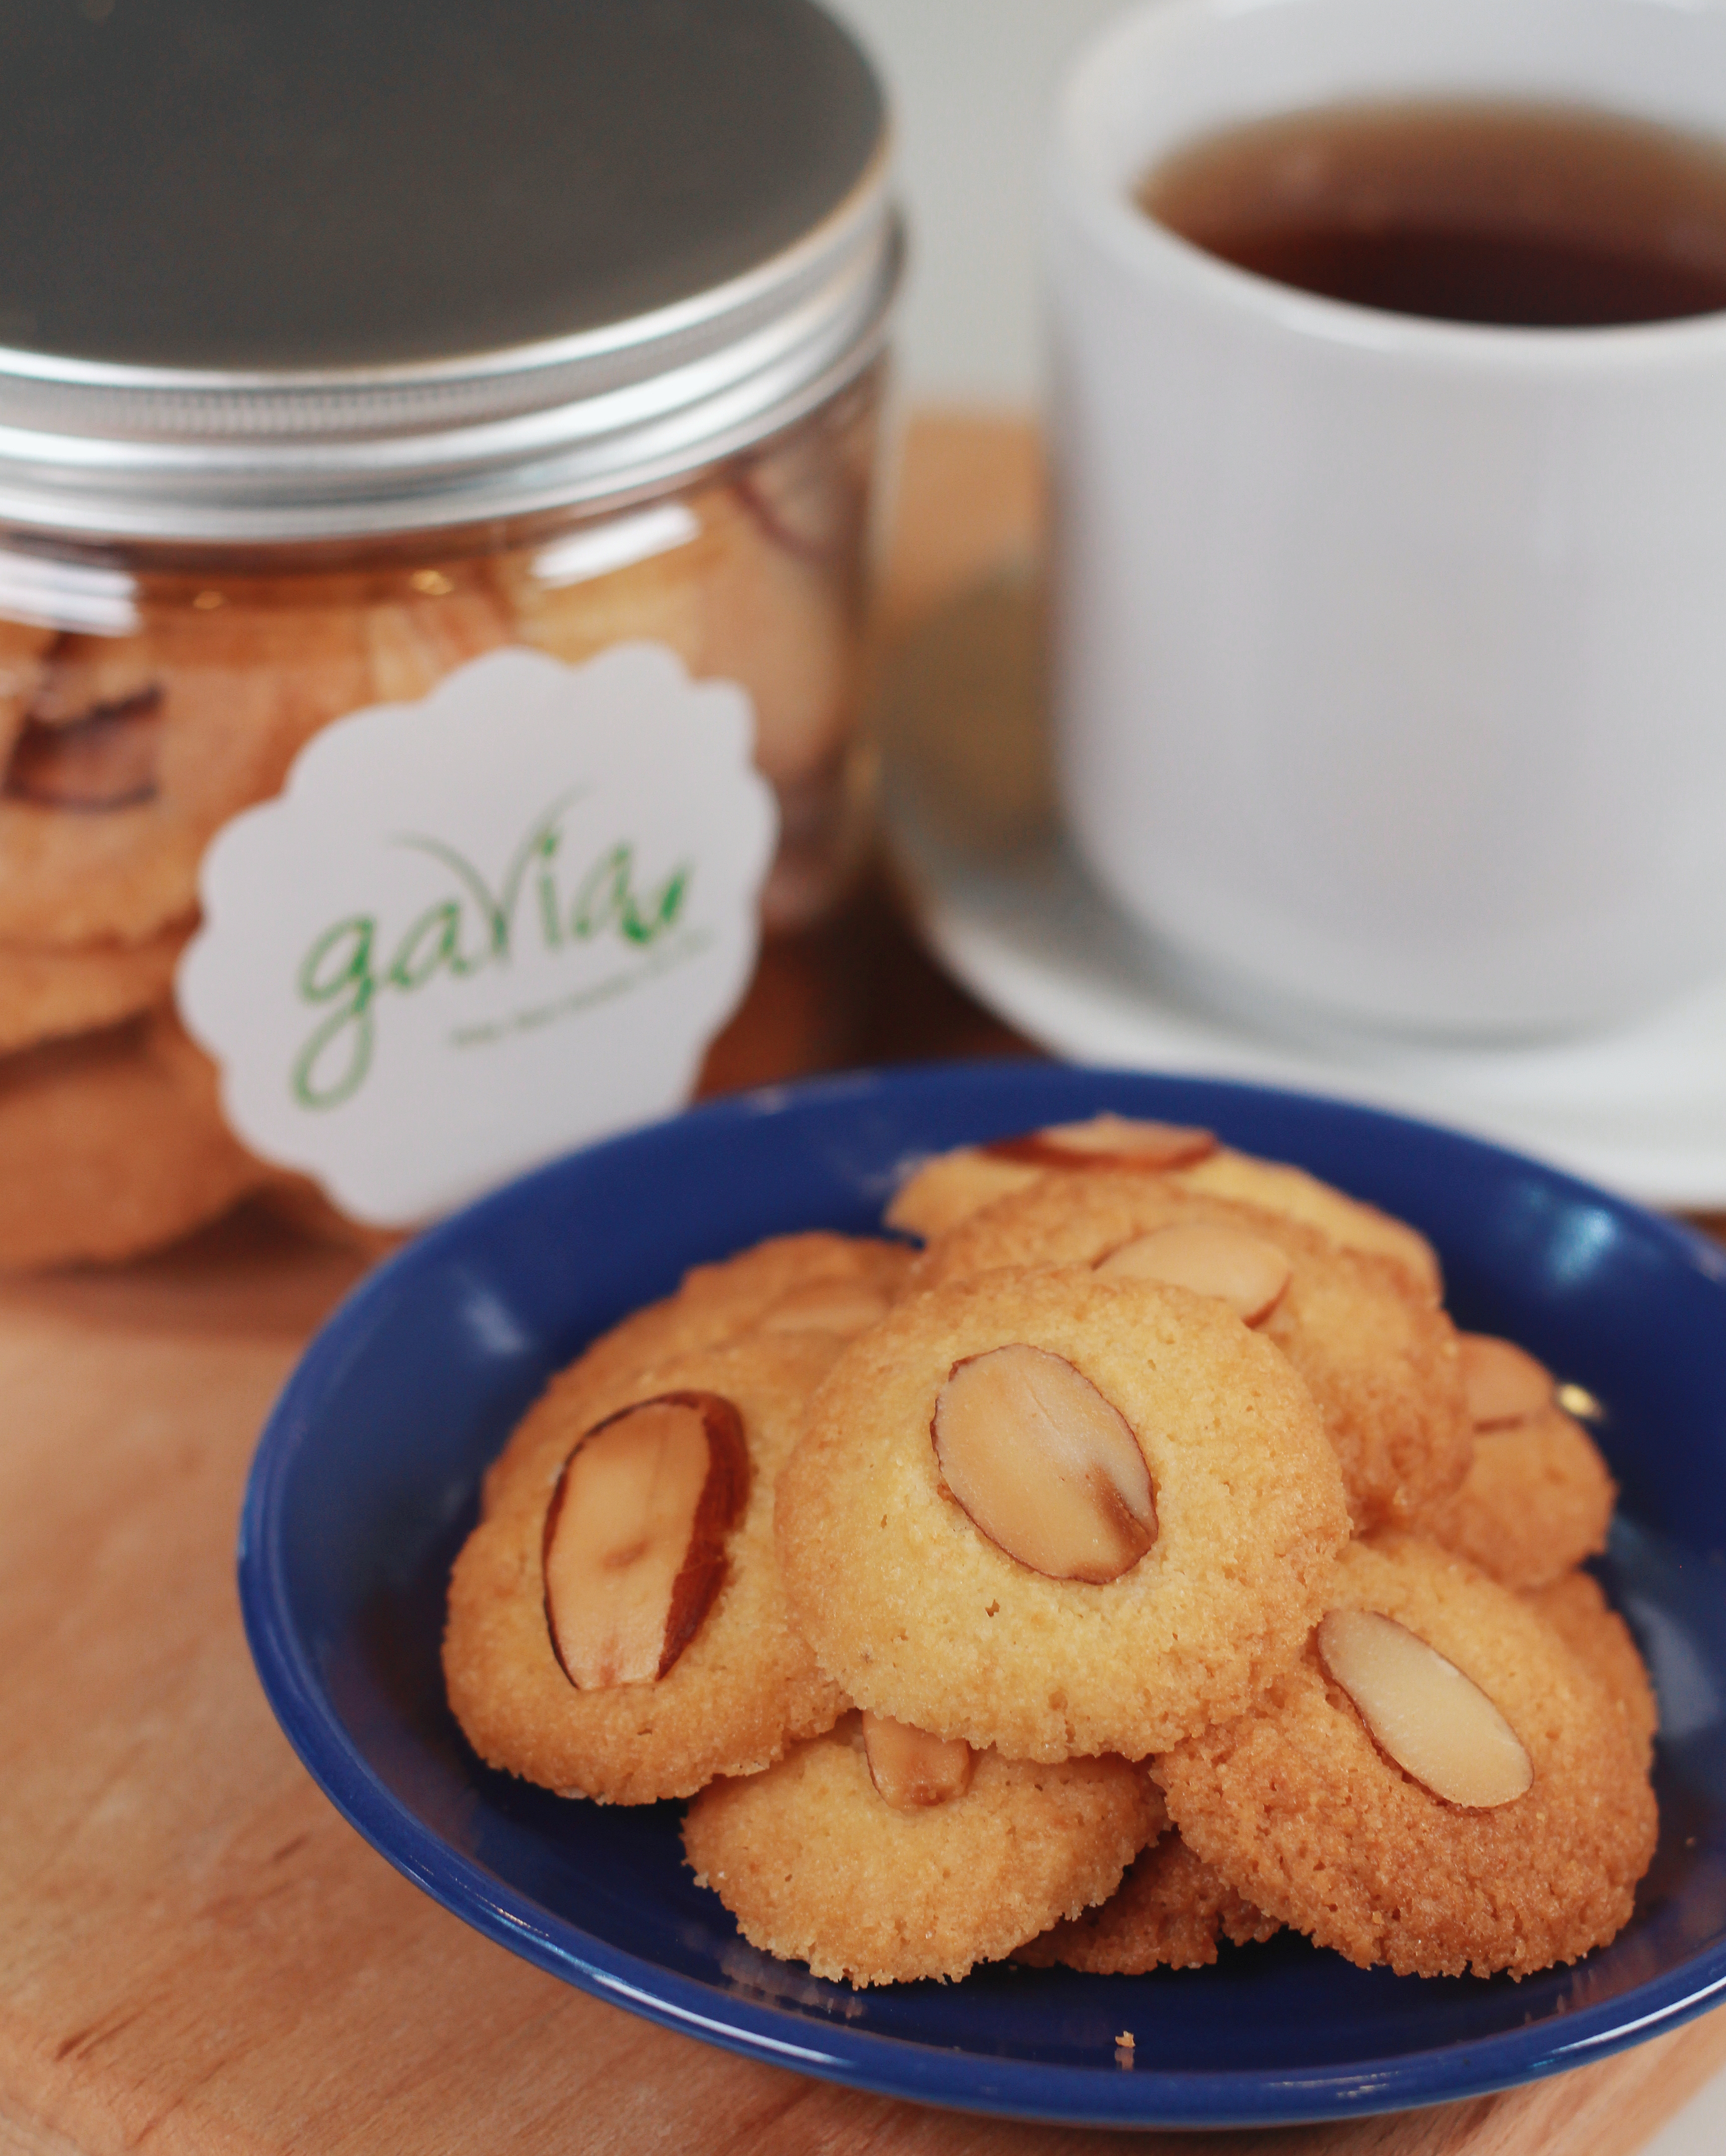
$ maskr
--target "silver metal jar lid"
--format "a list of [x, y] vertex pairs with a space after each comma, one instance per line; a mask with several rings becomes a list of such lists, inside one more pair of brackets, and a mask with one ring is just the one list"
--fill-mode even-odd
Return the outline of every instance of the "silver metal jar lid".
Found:
[[16, 0], [0, 13], [0, 524], [75, 537], [264, 542], [439, 527], [649, 490], [759, 439], [824, 400], [878, 349], [902, 266], [902, 235], [888, 191], [886, 114], [880, 86], [855, 43], [809, 0]]

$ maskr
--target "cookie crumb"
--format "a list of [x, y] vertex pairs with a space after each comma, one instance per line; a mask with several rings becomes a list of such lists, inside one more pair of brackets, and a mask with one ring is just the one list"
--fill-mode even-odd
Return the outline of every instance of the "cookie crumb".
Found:
[[1117, 2066], [1128, 2069], [1134, 2064], [1135, 2039], [1133, 2031], [1124, 2030], [1115, 2038], [1115, 2055]]
[[1599, 1422], [1605, 1421], [1606, 1412], [1603, 1404], [1588, 1389], [1575, 1383], [1563, 1383], [1556, 1388], [1556, 1402], [1564, 1412], [1580, 1419]]

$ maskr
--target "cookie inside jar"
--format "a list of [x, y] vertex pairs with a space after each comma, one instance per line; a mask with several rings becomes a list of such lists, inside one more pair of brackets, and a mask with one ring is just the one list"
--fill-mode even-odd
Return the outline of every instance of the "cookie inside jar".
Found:
[[[0, 1147], [9, 1102], [49, 1098], [54, 1070], [131, 1070], [154, 1102], [219, 1103], [224, 1169], [178, 1208], [103, 1199], [113, 1165], [69, 1112], [52, 1143], [75, 1207], [44, 1197], [3, 1262], [38, 1265], [150, 1248], [250, 1192], [369, 1238], [408, 1229], [569, 1146], [676, 1106], [752, 975], [758, 937], [803, 928], [836, 904], [863, 850], [868, 793], [858, 728], [866, 545], [886, 333], [902, 257], [881, 87], [857, 46], [814, 5], [717, 0], [672, 43], [627, 10], [598, 44], [569, 10], [530, 0], [504, 25], [455, 0], [442, 37], [377, 68], [378, 121], [342, 174], [340, 213], [321, 214], [320, 113], [339, 94], [317, 20], [282, 17], [224, 76], [224, 193], [213, 221], [166, 123], [184, 85], [170, 6], [134, 52], [95, 54], [80, 85], [92, 163], [71, 195], [42, 175], [65, 260], [127, 260], [141, 310], [19, 243], [18, 305], [31, 336], [0, 359]], [[291, 141], [259, 160], [245, 118], [266, 78], [301, 116]], [[398, 192], [413, 175], [414, 226], [349, 213]], [[274, 893], [304, 914], [290, 945], [265, 935]], [[251, 913], [222, 923], [249, 849]], [[280, 1037], [253, 1055], [254, 999]], [[355, 1164], [383, 1150], [398, 1157], [381, 1181]]]

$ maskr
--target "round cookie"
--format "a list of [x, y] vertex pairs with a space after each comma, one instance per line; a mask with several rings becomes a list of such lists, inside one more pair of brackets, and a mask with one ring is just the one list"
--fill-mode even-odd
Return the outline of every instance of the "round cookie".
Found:
[[1599, 1451], [1580, 1424], [1555, 1407], [1512, 1427], [1475, 1432], [1472, 1465], [1456, 1491], [1420, 1511], [1419, 1532], [1464, 1557], [1508, 1587], [1533, 1589], [1553, 1582], [1604, 1548], [1616, 1501], [1616, 1487]]
[[1442, 1275], [1436, 1253], [1426, 1238], [1403, 1220], [1334, 1188], [1297, 1167], [1220, 1147], [1214, 1153], [1176, 1173], [1175, 1179], [1185, 1188], [1253, 1205], [1313, 1228], [1341, 1247], [1395, 1263], [1435, 1302], [1442, 1298]]
[[231, 608], [203, 614], [172, 614], [126, 638], [62, 638], [13, 751], [0, 808], [0, 938], [71, 945], [101, 939], [142, 940], [197, 907], [197, 865], [214, 830], [239, 808], [278, 790], [298, 745], [321, 721], [364, 702], [369, 681], [357, 623], [351, 617], [303, 619], [294, 608], [260, 616]]
[[900, 1187], [885, 1212], [886, 1224], [932, 1242], [998, 1199], [1029, 1187], [1046, 1175], [1132, 1173], [1144, 1175], [1166, 1173], [1174, 1163], [1214, 1152], [1216, 1141], [1209, 1131], [1117, 1116], [1106, 1111], [1079, 1122], [1058, 1124], [953, 1150], [925, 1160]]
[[1241, 1945], [1268, 1940], [1282, 1927], [1242, 1897], [1170, 1830], [1139, 1854], [1111, 1898], [1076, 1917], [1063, 1921], [1015, 1950], [1014, 1961], [1035, 1967], [1061, 1965], [1100, 1974], [1138, 1974], [1158, 1967], [1184, 1969], [1210, 1966], [1215, 1962], [1220, 1938]]
[[[241, 808], [277, 793], [300, 747], [331, 720], [371, 703], [418, 697], [460, 660], [507, 639], [502, 604], [484, 589], [419, 601], [385, 595], [359, 576], [231, 583], [206, 595], [166, 582], [146, 604], [144, 627], [125, 637], [66, 634], [54, 643], [8, 753], [0, 797], [0, 942], [64, 946], [106, 940], [141, 942], [196, 910], [198, 865], [213, 833]], [[202, 611], [192, 603], [195, 594], [222, 602]]]
[[1287, 1288], [1257, 1328], [1286, 1355], [1311, 1389], [1341, 1464], [1355, 1530], [1409, 1523], [1456, 1488], [1467, 1471], [1472, 1447], [1454, 1328], [1442, 1311], [1409, 1285], [1405, 1273], [1376, 1257], [1342, 1249], [1289, 1218], [1175, 1186], [1174, 1178], [1102, 1174], [1050, 1177], [989, 1205], [932, 1245], [919, 1262], [917, 1281], [932, 1286], [1005, 1265], [1097, 1264], [1142, 1235], [1199, 1222], [1231, 1228], [1282, 1253], [1290, 1270]]
[[[983, 1207], [1048, 1173], [1118, 1173], [1135, 1167], [1124, 1151], [1110, 1150], [1110, 1127], [1143, 1132], [1154, 1142], [1136, 1172], [1164, 1173], [1180, 1187], [1252, 1204], [1312, 1227], [1340, 1246], [1386, 1258], [1401, 1265], [1420, 1290], [1436, 1301], [1441, 1297], [1441, 1276], [1436, 1253], [1425, 1239], [1410, 1225], [1297, 1168], [1215, 1144], [1189, 1148], [1193, 1157], [1164, 1167], [1160, 1160], [1171, 1126], [1132, 1124], [1117, 1116], [1098, 1116], [1086, 1124], [1052, 1127], [1046, 1132], [955, 1150], [926, 1161], [902, 1186], [886, 1212], [886, 1224], [932, 1241]], [[1075, 1141], [1070, 1157], [1014, 1158], [1027, 1150], [1025, 1138], [1059, 1137], [1065, 1132]]]
[[[850, 726], [859, 622], [852, 583], [841, 562], [804, 552], [770, 528], [747, 471], [685, 497], [689, 534], [680, 542], [608, 572], [557, 584], [546, 581], [543, 562], [557, 553], [556, 542], [534, 557], [507, 556], [497, 564], [497, 578], [518, 637], [570, 664], [579, 664], [617, 643], [645, 638], [671, 646], [693, 675], [737, 680], [748, 690], [758, 716], [754, 762], [779, 786], [820, 766], [841, 746]], [[855, 530], [863, 523], [860, 502], [855, 508]]]
[[[723, 513], [725, 489], [715, 487], [686, 499], [686, 535], [677, 545], [666, 546], [599, 573], [559, 574], [559, 542], [532, 552], [511, 552], [498, 557], [492, 570], [516, 639], [573, 666], [583, 664], [615, 644], [649, 639], [670, 646], [692, 673], [701, 672], [702, 578], [711, 572], [721, 542], [714, 533], [713, 511]], [[589, 534], [604, 539], [608, 526], [604, 521], [589, 527]]]
[[585, 1351], [579, 1366], [590, 1376], [619, 1374], [760, 1327], [778, 1332], [821, 1332], [847, 1338], [882, 1317], [905, 1286], [915, 1255], [901, 1243], [816, 1231], [772, 1237], [726, 1260], [691, 1268], [673, 1296], [629, 1315]]
[[39, 1268], [78, 1260], [116, 1260], [172, 1240], [223, 1214], [267, 1173], [230, 1136], [221, 1115], [214, 1070], [165, 1011], [110, 1030], [26, 1049], [0, 1060], [0, 1268]]
[[417, 598], [367, 596], [358, 613], [369, 676], [365, 702], [416, 702], [429, 694], [445, 675], [473, 659], [511, 641], [513, 624], [487, 568], [468, 571], [472, 581], [460, 583], [429, 601]]
[[1465, 1332], [1458, 1336], [1466, 1404], [1475, 1431], [1474, 1458], [1467, 1476], [1454, 1493], [1420, 1512], [1417, 1531], [1466, 1557], [1507, 1586], [1532, 1589], [1553, 1582], [1604, 1548], [1617, 1491], [1605, 1463], [1585, 1430], [1561, 1409], [1551, 1373], [1513, 1342]]
[[[553, 1382], [552, 1392], [629, 1383], [667, 1361], [762, 1329], [778, 1336], [820, 1335], [836, 1345], [881, 1317], [903, 1289], [914, 1255], [903, 1245], [819, 1231], [771, 1238], [726, 1260], [691, 1268], [674, 1295], [631, 1314], [598, 1339]], [[539, 1441], [539, 1424], [523, 1424], [486, 1475], [486, 1504], [495, 1481], [511, 1473], [519, 1449]]]
[[830, 1732], [796, 1748], [763, 1774], [714, 1782], [691, 1804], [684, 1830], [686, 1853], [699, 1883], [716, 1892], [753, 1945], [783, 1958], [806, 1962], [818, 1976], [862, 1986], [922, 1979], [958, 1979], [976, 1963], [1006, 1957], [1025, 1937], [1106, 1897], [1155, 1827], [1161, 1807], [1143, 1773], [1118, 1758], [1083, 1758], [1044, 1765], [980, 1753], [965, 1793], [941, 1804], [897, 1810], [876, 1794], [855, 1715]]
[[1526, 1594], [1525, 1599], [1545, 1619], [1612, 1697], [1628, 1725], [1645, 1768], [1651, 1763], [1659, 1722], [1658, 1707], [1649, 1676], [1628, 1625], [1610, 1606], [1597, 1581], [1580, 1569]]
[[171, 996], [175, 965], [191, 932], [189, 923], [172, 925], [139, 943], [100, 942], [76, 946], [0, 945], [0, 1055], [48, 1039], [64, 1038], [112, 1026], [167, 1002]]
[[[1296, 1652], [1329, 1594], [1333, 1556], [1348, 1531], [1339, 1471], [1310, 1394], [1287, 1361], [1214, 1298], [1072, 1270], [990, 1275], [911, 1297], [845, 1352], [809, 1404], [803, 1437], [780, 1481], [778, 1543], [793, 1614], [824, 1667], [857, 1703], [936, 1734], [1042, 1760], [1106, 1752], [1140, 1758], [1218, 1716], [1239, 1712]], [[1006, 1553], [948, 1494], [930, 1436], [937, 1399], [957, 1363], [1020, 1343], [1065, 1362], [1124, 1419], [1149, 1471], [1156, 1512], [1155, 1540], [1132, 1568], [1105, 1583], [1046, 1576]]]
[[1635, 1886], [1652, 1856], [1658, 1823], [1636, 1740], [1616, 1706], [1534, 1609], [1457, 1558], [1407, 1536], [1351, 1544], [1343, 1558], [1331, 1607], [1388, 1617], [1446, 1658], [1497, 1708], [1526, 1753], [1533, 1776], [1523, 1794], [1485, 1810], [1440, 1798], [1381, 1751], [1354, 1701], [1329, 1672], [1314, 1641], [1253, 1710], [1172, 1747], [1153, 1766], [1184, 1839], [1251, 1902], [1363, 1966], [1384, 1963], [1400, 1974], [1526, 1973], [1577, 1957], [1613, 1937], [1631, 1915]]
[[[607, 1383], [554, 1383], [528, 1414], [507, 1476], [492, 1482], [488, 1512], [461, 1550], [451, 1577], [443, 1663], [450, 1704], [474, 1748], [488, 1763], [561, 1792], [630, 1804], [690, 1794], [718, 1774], [751, 1774], [777, 1759], [788, 1742], [830, 1727], [845, 1702], [789, 1625], [773, 1543], [773, 1484], [794, 1440], [805, 1399], [835, 1352], [830, 1337], [753, 1338], [665, 1363], [645, 1387], [634, 1374]], [[548, 1630], [542, 1564], [547, 1514], [565, 1460], [584, 1433], [634, 1402], [676, 1392], [717, 1394], [738, 1409], [749, 1459], [746, 1507], [725, 1540], [726, 1577], [695, 1635], [665, 1674], [654, 1681], [578, 1690], [562, 1668]]]
[[755, 760], [765, 775], [783, 788], [831, 765], [853, 730], [856, 708], [857, 655], [864, 623], [855, 569], [845, 557], [860, 536], [865, 520], [860, 502], [833, 559], [793, 543], [789, 525], [774, 517], [769, 501], [771, 469], [759, 462], [742, 473], [722, 509], [721, 545], [713, 572], [701, 587], [702, 649], [700, 670], [744, 683], [758, 713]]

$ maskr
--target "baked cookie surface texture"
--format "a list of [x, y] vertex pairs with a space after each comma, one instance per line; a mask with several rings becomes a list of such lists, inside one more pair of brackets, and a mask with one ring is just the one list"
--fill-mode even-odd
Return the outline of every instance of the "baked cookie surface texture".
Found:
[[[805, 1399], [835, 1353], [830, 1338], [813, 1337], [748, 1340], [666, 1362], [645, 1386], [637, 1377], [552, 1384], [523, 1422], [509, 1473], [489, 1486], [487, 1512], [458, 1556], [450, 1585], [443, 1662], [450, 1703], [471, 1745], [488, 1763], [561, 1792], [632, 1804], [691, 1794], [717, 1774], [752, 1774], [777, 1759], [788, 1742], [830, 1727], [845, 1702], [788, 1623], [773, 1538], [773, 1481], [793, 1443]], [[588, 1432], [643, 1400], [680, 1394], [717, 1398], [736, 1408], [747, 1453], [747, 1488], [741, 1514], [723, 1539], [723, 1577], [695, 1633], [662, 1676], [580, 1687], [561, 1664], [547, 1617], [547, 1523], [567, 1460]]]
[[[1350, 1544], [1343, 1559], [1331, 1610], [1366, 1614], [1420, 1643], [1450, 1669], [1436, 1686], [1397, 1681], [1401, 1736], [1357, 1676], [1364, 1705], [1341, 1682], [1315, 1640], [1256, 1707], [1166, 1752], [1153, 1766], [1184, 1839], [1254, 1904], [1363, 1966], [1384, 1962], [1401, 1974], [1528, 1974], [1605, 1944], [1630, 1917], [1636, 1885], [1653, 1855], [1656, 1811], [1636, 1736], [1610, 1695], [1533, 1608], [1458, 1558], [1408, 1536]], [[1487, 1804], [1441, 1795], [1385, 1749], [1408, 1732], [1443, 1742], [1458, 1691], [1482, 1695], [1523, 1753], [1528, 1779], [1521, 1794]]]
[[[856, 1703], [937, 1735], [1044, 1761], [1112, 1751], [1138, 1759], [1221, 1715], [1237, 1714], [1296, 1653], [1323, 1607], [1348, 1520], [1337, 1462], [1307, 1388], [1283, 1357], [1215, 1300], [1143, 1283], [1103, 1281], [1085, 1268], [989, 1275], [911, 1297], [845, 1351], [810, 1403], [803, 1437], [780, 1481], [778, 1550], [793, 1615], [824, 1669]], [[955, 1372], [1007, 1348], [1032, 1358], [1121, 1424], [1148, 1476], [1155, 1522], [1141, 1555], [1107, 1578], [1049, 1575], [1009, 1553], [956, 1498], [934, 1444], [934, 1421]], [[1009, 1493], [1041, 1444], [1073, 1435], [1034, 1401], [1011, 1407], [984, 1471]], [[1095, 1466], [1082, 1455], [1079, 1486]]]
[[1410, 1225], [1292, 1165], [1243, 1153], [1217, 1143], [1210, 1133], [1102, 1114], [1081, 1122], [957, 1149], [929, 1158], [908, 1177], [887, 1208], [887, 1224], [932, 1241], [989, 1204], [1050, 1173], [1120, 1173], [1123, 1168], [1165, 1176], [1178, 1186], [1257, 1206], [1314, 1228], [1338, 1245], [1380, 1256], [1399, 1264], [1420, 1291], [1436, 1301], [1443, 1291], [1438, 1258], [1429, 1241]]
[[1471, 1470], [1458, 1490], [1419, 1515], [1420, 1532], [1456, 1551], [1505, 1585], [1528, 1589], [1549, 1584], [1605, 1548], [1616, 1496], [1616, 1486], [1600, 1452], [1581, 1425], [1555, 1407], [1514, 1428], [1477, 1432]]
[[1653, 1744], [1659, 1726], [1658, 1707], [1646, 1668], [1627, 1624], [1610, 1606], [1595, 1579], [1580, 1569], [1527, 1593], [1525, 1597], [1595, 1677], [1613, 1700], [1630, 1732], [1645, 1768], [1652, 1763]]
[[196, 611], [179, 579], [166, 578], [145, 598], [138, 631], [124, 636], [59, 635], [46, 651], [7, 752], [0, 796], [0, 941], [59, 945], [142, 941], [196, 910], [198, 863], [214, 832], [241, 808], [277, 793], [299, 748], [332, 719], [373, 702], [418, 699], [460, 661], [508, 639], [502, 607], [485, 591], [459, 592], [438, 603], [384, 597], [374, 578], [336, 576], [234, 580], [213, 611]]
[[[485, 1477], [485, 1509], [490, 1511], [494, 1488], [513, 1474], [522, 1455], [557, 1443], [556, 1429], [567, 1430], [570, 1445], [580, 1433], [588, 1401], [619, 1385], [631, 1385], [667, 1363], [762, 1332], [772, 1337], [814, 1341], [816, 1355], [830, 1362], [845, 1340], [880, 1319], [903, 1287], [915, 1255], [902, 1244], [818, 1231], [771, 1238], [729, 1258], [691, 1268], [672, 1295], [631, 1313], [593, 1341], [572, 1364], [554, 1377], [547, 1390], [547, 1410], [522, 1422]], [[550, 1410], [553, 1400], [563, 1403], [560, 1414]]]
[[0, 1060], [0, 1269], [122, 1258], [215, 1219], [266, 1178], [268, 1172], [231, 1137], [221, 1113], [215, 1070], [169, 1014], [164, 1011], [100, 1032], [43, 1043]]
[[136, 944], [100, 942], [64, 947], [18, 944], [0, 945], [0, 1054], [53, 1039], [74, 1036], [113, 1026], [170, 1002], [175, 964], [190, 935], [189, 927], [180, 924]]
[[1161, 1803], [1143, 1772], [1117, 1758], [1086, 1758], [1045, 1764], [978, 1753], [967, 1789], [943, 1803], [899, 1810], [885, 1802], [872, 1783], [856, 1715], [827, 1733], [794, 1748], [776, 1765], [756, 1777], [716, 1781], [692, 1804], [685, 1827], [685, 1851], [700, 1882], [717, 1892], [751, 1943], [777, 1957], [807, 1962], [816, 1975], [861, 1986], [924, 1978], [958, 1979], [978, 1962], [1004, 1958], [1027, 1935], [1105, 1898], [1161, 1819]]
[[1455, 1490], [1467, 1471], [1473, 1447], [1454, 1329], [1446, 1316], [1399, 1269], [1374, 1256], [1344, 1250], [1287, 1217], [1175, 1186], [1170, 1178], [1101, 1174], [1049, 1178], [992, 1204], [928, 1248], [915, 1277], [929, 1286], [1003, 1266], [1076, 1264], [1114, 1268], [1131, 1264], [1148, 1238], [1177, 1229], [1217, 1229], [1281, 1255], [1287, 1281], [1256, 1327], [1287, 1356], [1310, 1387], [1338, 1455], [1356, 1531], [1407, 1523]]
[[670, 1356], [703, 1348], [758, 1327], [776, 1333], [824, 1332], [845, 1338], [881, 1317], [905, 1286], [915, 1254], [902, 1243], [816, 1231], [773, 1237], [728, 1259], [691, 1268], [673, 1295], [630, 1315], [589, 1347], [581, 1361], [588, 1374], [608, 1376], [648, 1368]]
[[1552, 1584], [1605, 1548], [1617, 1491], [1604, 1460], [1584, 1427], [1563, 1409], [1551, 1372], [1513, 1342], [1466, 1332], [1459, 1337], [1466, 1405], [1474, 1428], [1474, 1454], [1468, 1474], [1455, 1491], [1419, 1512], [1417, 1532], [1456, 1551], [1507, 1585], [1528, 1590]]
[[1158, 1967], [1184, 1969], [1209, 1966], [1215, 1963], [1220, 1939], [1238, 1945], [1266, 1941], [1282, 1927], [1253, 1907], [1171, 1831], [1164, 1834], [1133, 1861], [1112, 1897], [1076, 1917], [1066, 1919], [1015, 1950], [1013, 1959], [1030, 1967], [1066, 1966], [1097, 1974], [1138, 1974]]

